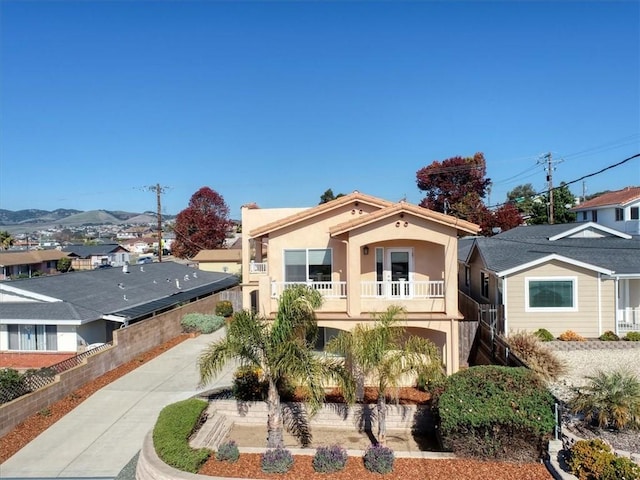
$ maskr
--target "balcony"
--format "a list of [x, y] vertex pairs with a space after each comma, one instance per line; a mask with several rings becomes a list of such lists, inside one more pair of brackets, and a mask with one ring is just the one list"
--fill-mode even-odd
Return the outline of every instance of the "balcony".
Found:
[[252, 274], [267, 274], [268, 270], [266, 262], [256, 263], [258, 262], [251, 261], [249, 265], [249, 273]]
[[[418, 299], [429, 299], [444, 298], [444, 281], [409, 281], [402, 280], [398, 281], [366, 281], [360, 282], [360, 298], [367, 299], [401, 299], [405, 300]], [[324, 281], [310, 281], [306, 282], [271, 282], [271, 298], [278, 298], [284, 289], [294, 285], [306, 285], [321, 292], [325, 298], [341, 298], [343, 299], [347, 297], [347, 282], [342, 281], [338, 282]]]

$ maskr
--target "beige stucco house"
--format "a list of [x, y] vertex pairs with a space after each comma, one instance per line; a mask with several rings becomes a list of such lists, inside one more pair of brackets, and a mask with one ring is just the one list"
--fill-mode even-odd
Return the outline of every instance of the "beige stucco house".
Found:
[[470, 237], [461, 239], [459, 243], [459, 286], [461, 293], [478, 303], [494, 306], [490, 311], [501, 317], [496, 319], [499, 333], [530, 331], [544, 328], [557, 337], [569, 329], [587, 338], [597, 338], [608, 330], [622, 336], [631, 331], [640, 331], [640, 241], [632, 236], [592, 222], [578, 224], [521, 226], [490, 238]]
[[202, 250], [195, 255], [192, 260], [198, 264], [198, 269], [206, 271], [227, 273], [240, 276], [242, 269], [241, 265], [242, 259], [242, 251], [238, 248], [230, 249], [212, 249]]
[[356, 191], [327, 203], [310, 208], [262, 209], [253, 204], [242, 207], [243, 307], [255, 310], [267, 318], [274, 318], [279, 296], [288, 285], [304, 283], [323, 292], [324, 302], [316, 314], [321, 333], [318, 349], [341, 330], [348, 331], [359, 323], [372, 321], [372, 315], [384, 311], [389, 305], [400, 305], [407, 310], [406, 325], [409, 332], [432, 340], [439, 348], [449, 374], [458, 370], [458, 323], [461, 318], [458, 308], [457, 277], [457, 240], [460, 235], [476, 234], [479, 229], [477, 225], [405, 202], [394, 203]]

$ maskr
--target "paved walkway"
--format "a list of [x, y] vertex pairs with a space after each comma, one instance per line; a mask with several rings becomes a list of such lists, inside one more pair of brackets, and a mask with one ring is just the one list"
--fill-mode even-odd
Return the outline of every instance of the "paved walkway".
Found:
[[[0, 466], [0, 478], [6, 480], [13, 478], [92, 478], [113, 479], [140, 450], [145, 436], [153, 427], [160, 411], [164, 406], [190, 397], [201, 391], [197, 389], [199, 377], [196, 366], [197, 359], [205, 345], [222, 337], [223, 329], [212, 334], [202, 335], [185, 341], [98, 391], [40, 435]], [[207, 389], [231, 384], [233, 367], [229, 365]]]

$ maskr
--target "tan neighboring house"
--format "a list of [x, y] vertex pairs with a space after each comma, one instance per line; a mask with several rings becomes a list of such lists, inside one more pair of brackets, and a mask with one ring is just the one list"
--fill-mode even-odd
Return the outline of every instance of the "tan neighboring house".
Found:
[[59, 250], [52, 249], [50, 250], [5, 251], [0, 252], [0, 280], [6, 280], [19, 277], [31, 277], [35, 275], [46, 274], [53, 274], [57, 273], [56, 267], [59, 260], [68, 254]]
[[629, 235], [592, 222], [575, 224], [521, 226], [490, 238], [480, 237], [462, 238], [459, 243], [459, 286], [462, 300], [465, 296], [480, 304], [491, 308], [483, 310], [489, 315], [485, 320], [497, 320], [498, 333], [529, 331], [545, 328], [556, 337], [569, 329], [587, 338], [597, 338], [608, 330], [622, 336], [631, 331], [640, 331], [640, 240]]
[[324, 297], [324, 303], [317, 313], [320, 337], [317, 347], [321, 350], [327, 342], [340, 331], [350, 331], [356, 324], [372, 322], [372, 315], [383, 312], [391, 305], [400, 305], [407, 310], [406, 325], [410, 333], [432, 340], [439, 347], [448, 375], [459, 369], [459, 322], [462, 318], [458, 309], [457, 268], [457, 240], [460, 235], [476, 234], [480, 229], [477, 225], [405, 202], [394, 203], [356, 191], [327, 203], [309, 208], [262, 209], [253, 204], [242, 207], [242, 249], [243, 307], [253, 309], [268, 318], [274, 318], [280, 294], [289, 285], [305, 284], [320, 291]]
[[216, 249], [202, 250], [191, 259], [198, 264], [198, 269], [206, 271], [227, 273], [240, 276], [242, 272], [242, 250], [237, 248], [232, 249]]

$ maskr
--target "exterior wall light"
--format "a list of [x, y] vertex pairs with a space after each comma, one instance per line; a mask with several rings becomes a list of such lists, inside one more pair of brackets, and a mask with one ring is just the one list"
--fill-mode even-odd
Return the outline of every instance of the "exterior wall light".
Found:
[[365, 256], [369, 254], [369, 248], [366, 244], [363, 248], [363, 253]]

